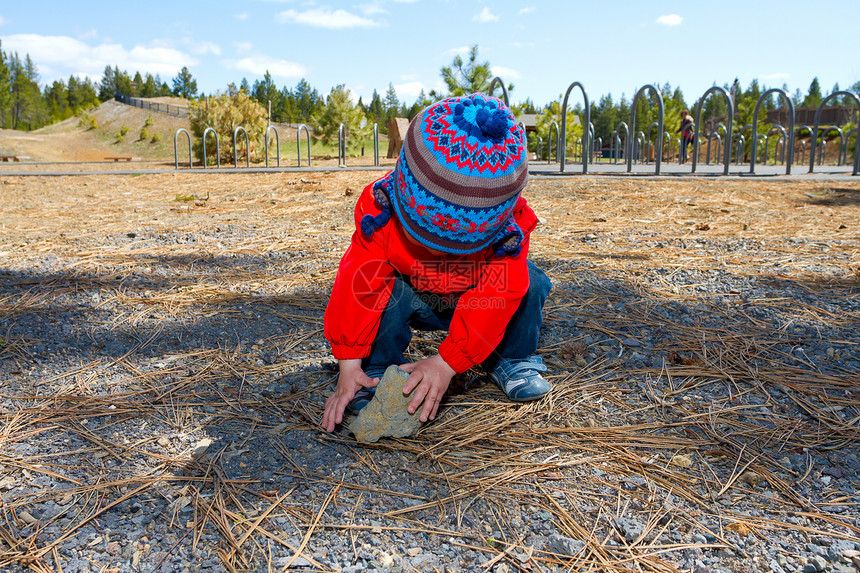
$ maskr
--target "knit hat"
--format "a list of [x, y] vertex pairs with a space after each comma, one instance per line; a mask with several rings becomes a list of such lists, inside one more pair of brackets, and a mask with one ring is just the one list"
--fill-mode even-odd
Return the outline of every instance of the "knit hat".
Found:
[[492, 245], [497, 255], [515, 254], [519, 252], [523, 234], [512, 217], [514, 207], [529, 177], [523, 130], [517, 124], [509, 108], [500, 100], [480, 94], [445, 99], [424, 109], [410, 124], [394, 171], [374, 185], [374, 195], [383, 212], [375, 218], [366, 214], [361, 223], [362, 231], [368, 236], [389, 221], [392, 206], [407, 233], [426, 247], [456, 255], [473, 253]]

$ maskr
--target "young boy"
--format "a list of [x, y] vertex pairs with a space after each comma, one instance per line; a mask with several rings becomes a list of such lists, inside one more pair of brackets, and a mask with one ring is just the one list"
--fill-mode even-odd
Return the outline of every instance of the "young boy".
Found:
[[[423, 110], [410, 124], [394, 171], [364, 189], [355, 209], [356, 230], [340, 265], [325, 316], [324, 332], [340, 365], [337, 387], [326, 403], [321, 427], [330, 432], [342, 421], [346, 407], [356, 412], [368, 403], [381, 376], [388, 365], [397, 364], [410, 375], [402, 391], [416, 391], [408, 407], [410, 414], [421, 408], [420, 421], [433, 419], [453, 376], [480, 364], [511, 401], [531, 401], [546, 395], [551, 385], [540, 375], [547, 370], [536, 352], [544, 302], [552, 285], [546, 275], [527, 259], [530, 234], [538, 220], [520, 194], [529, 179], [524, 133], [502, 101], [480, 94], [445, 99]], [[411, 328], [449, 331], [435, 356], [407, 364], [403, 354], [412, 338]]]

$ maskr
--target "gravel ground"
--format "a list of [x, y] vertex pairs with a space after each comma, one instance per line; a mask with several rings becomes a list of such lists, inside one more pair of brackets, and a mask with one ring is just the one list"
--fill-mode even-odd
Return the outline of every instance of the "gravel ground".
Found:
[[[457, 380], [438, 420], [411, 439], [361, 446], [344, 430], [326, 435], [317, 425], [336, 371], [320, 329], [328, 291], [352, 229], [352, 204], [373, 173], [293, 174], [0, 177], [0, 377], [0, 570], [7, 571], [478, 571], [855, 571], [860, 569], [860, 399], [860, 183], [723, 179], [535, 178], [525, 192], [543, 222], [533, 236], [532, 257], [553, 279], [540, 352], [550, 366], [554, 390], [540, 403], [509, 405], [477, 370]], [[430, 332], [413, 340], [413, 356], [432, 352], [441, 335]]]

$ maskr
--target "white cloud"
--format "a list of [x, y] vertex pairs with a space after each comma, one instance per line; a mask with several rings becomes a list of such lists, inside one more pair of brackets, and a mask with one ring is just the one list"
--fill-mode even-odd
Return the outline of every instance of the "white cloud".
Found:
[[513, 69], [502, 66], [491, 66], [491, 72], [493, 76], [497, 76], [507, 83], [508, 83], [512, 80], [516, 80], [522, 78], [519, 72]]
[[464, 56], [468, 54], [471, 48], [470, 46], [462, 46], [454, 48], [445, 51], [442, 55], [446, 57], [454, 56], [458, 55], [460, 56]]
[[535, 8], [534, 6], [528, 6], [530, 7], [525, 7], [519, 10], [517, 14], [522, 15], [527, 14], [532, 12], [536, 9]]
[[239, 59], [227, 59], [222, 62], [228, 68], [262, 77], [268, 71], [273, 77], [286, 78], [300, 78], [307, 75], [307, 68], [303, 65], [292, 62], [263, 55], [256, 54]]
[[233, 44], [238, 54], [246, 54], [252, 51], [253, 47], [253, 44], [249, 42], [234, 42]]
[[382, 6], [379, 0], [375, 0], [374, 2], [367, 4], [358, 5], [358, 9], [366, 16], [373, 16], [379, 14], [383, 14], [388, 13]]
[[302, 12], [292, 9], [284, 11], [276, 15], [276, 20], [281, 23], [296, 23], [316, 27], [331, 29], [366, 28], [381, 26], [381, 24], [371, 19], [362, 17], [341, 9], [333, 10], [326, 8], [312, 8]]
[[92, 40], [98, 38], [98, 33], [96, 29], [91, 29], [78, 35], [78, 39], [83, 40]]
[[247, 12], [243, 12], [234, 15], [234, 18], [239, 21], [243, 21], [248, 20], [249, 16]]
[[120, 44], [107, 41], [95, 46], [91, 46], [78, 39], [67, 36], [46, 36], [35, 34], [18, 34], [1, 37], [4, 50], [28, 54], [39, 67], [43, 81], [50, 81], [71, 74], [99, 78], [108, 64], [130, 72], [137, 71], [165, 76], [175, 75], [183, 66], [193, 67], [199, 61], [189, 54], [170, 47], [136, 45], [129, 49]]
[[486, 23], [498, 21], [499, 17], [493, 13], [489, 8], [485, 6], [480, 13], [474, 15], [472, 20], [482, 23]]
[[188, 39], [187, 43], [189, 50], [192, 54], [203, 56], [204, 55], [211, 54], [217, 56], [221, 55], [222, 51], [219, 45], [212, 42], [204, 41], [195, 41]]
[[666, 14], [668, 15], [663, 15], [657, 18], [656, 22], [662, 25], [672, 27], [681, 25], [683, 21], [682, 17], [676, 14]]
[[428, 91], [423, 83], [419, 81], [413, 81], [409, 82], [403, 83], [393, 85], [400, 101], [409, 105], [416, 100], [423, 89], [426, 95]]

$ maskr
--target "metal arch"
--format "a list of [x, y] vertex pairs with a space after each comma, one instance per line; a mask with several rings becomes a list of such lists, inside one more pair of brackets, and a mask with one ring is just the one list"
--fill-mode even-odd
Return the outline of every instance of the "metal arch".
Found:
[[[812, 138], [813, 131], [811, 126], [807, 125], [801, 125], [794, 130], [794, 134], [793, 136], [796, 141], [797, 136], [805, 130], [810, 133], [810, 138]], [[800, 140], [801, 146], [802, 144], [801, 162], [805, 162], [805, 156], [806, 150], [808, 146], [805, 140]]]
[[[734, 112], [734, 106], [732, 98], [725, 88], [714, 86], [707, 90], [700, 98], [696, 107], [695, 130], [693, 144], [693, 155], [691, 173], [695, 173], [696, 169], [700, 142], [699, 133], [699, 127], [701, 124], [701, 114], [704, 103], [709, 96], [714, 93], [718, 93], [722, 95], [728, 106], [727, 120], [728, 125], [723, 127], [726, 131], [726, 143], [724, 151], [724, 169], [723, 174], [728, 176], [731, 156], [731, 134]], [[710, 140], [709, 138], [708, 149], [710, 153]], [[712, 132], [722, 124], [720, 122]], [[708, 156], [707, 164], [710, 160]]]
[[[658, 139], [662, 148], [662, 142], [664, 127], [664, 108], [662, 96], [657, 88], [651, 84], [646, 84], [639, 89], [633, 99], [631, 106], [631, 111], [630, 130], [635, 131], [635, 124], [638, 100], [645, 91], [650, 90], [656, 96], [658, 104], [659, 118]], [[655, 170], [655, 174], [659, 175], [660, 171], [662, 155], [662, 149], [661, 149], [657, 156]], [[627, 172], [632, 172], [632, 154], [629, 154], [627, 161]], [[628, 150], [632, 150], [632, 140], [628, 145]]]
[[574, 88], [578, 87], [582, 93], [584, 105], [584, 111], [585, 115], [583, 125], [584, 140], [582, 147], [582, 162], [583, 166], [582, 173], [586, 174], [588, 170], [588, 156], [584, 151], [589, 148], [588, 143], [588, 139], [590, 135], [587, 128], [590, 124], [590, 106], [587, 91], [581, 82], [575, 81], [569, 85], [565, 93], [561, 110], [562, 118], [560, 141], [560, 172], [563, 173], [565, 169], [567, 128], [567, 110], [570, 93]]
[[637, 144], [636, 147], [637, 161], [641, 163], [642, 161], [642, 150], [645, 144], [645, 136], [644, 132], [640, 130], [636, 134], [635, 140]]
[[735, 146], [735, 164], [739, 166], [745, 149], [746, 139], [742, 133], [738, 133], [732, 140], [737, 142]]
[[374, 154], [374, 166], [380, 166], [379, 153], [379, 138], [378, 123], [374, 122], [373, 127]]
[[594, 155], [594, 144], [593, 146], [595, 135], [595, 131], [593, 123], [589, 121], [588, 126], [589, 127], [588, 132], [588, 138], [591, 144], [589, 147], [589, 163], [593, 163]]
[[[774, 164], [775, 166], [779, 156], [781, 161], [784, 163], [786, 159], [786, 147], [787, 135], [780, 135], [777, 139], [774, 149]], [[781, 144], [781, 155], [779, 152]]]
[[507, 91], [502, 80], [497, 76], [492, 79], [488, 87], [487, 95], [493, 98], [493, 93], [496, 83], [501, 87], [503, 96], [502, 99], [506, 106], [510, 107]]
[[[723, 138], [724, 135], [728, 140], [728, 134], [726, 126], [723, 123], [719, 122], [714, 126], [713, 126], [709, 135], [708, 136], [708, 146], [706, 156], [706, 165], [710, 165], [710, 160], [711, 154], [710, 150], [711, 146], [711, 140], [716, 138], [718, 143], [716, 156], [721, 154], [723, 146]], [[723, 130], [723, 136], [719, 134], [720, 127]], [[694, 154], [694, 162], [697, 160]], [[694, 143], [694, 150], [695, 148], [695, 141]]]
[[301, 123], [297, 128], [297, 150], [298, 166], [301, 167], [302, 160], [301, 159], [301, 133], [304, 128], [305, 132], [307, 137], [307, 161], [309, 168], [311, 165], [311, 142], [310, 131], [307, 125]]
[[787, 133], [784, 127], [779, 124], [773, 124], [765, 136], [766, 140], [763, 165], [767, 165], [767, 157], [769, 149], [769, 141], [775, 129], [780, 135], [775, 146], [774, 153], [774, 165], [776, 165], [777, 157], [777, 149], [779, 144], [780, 138], [783, 138], [783, 160], [784, 162], [785, 150], [785, 142], [787, 139]]
[[338, 167], [346, 167], [346, 144], [345, 140], [346, 136], [344, 123], [340, 123], [338, 130]]
[[206, 145], [206, 140], [207, 134], [211, 132], [215, 136], [216, 150], [216, 155], [217, 167], [220, 168], [220, 145], [219, 136], [216, 130], [211, 127], [207, 127], [204, 131], [202, 137], [203, 161], [203, 168], [206, 169], [208, 161]]
[[556, 158], [558, 159], [559, 155], [560, 141], [560, 134], [559, 127], [557, 122], [553, 120], [550, 124], [549, 128], [547, 145], [548, 143], [548, 154], [547, 161], [549, 165], [552, 161], [552, 135], [553, 127], [555, 127], [556, 135]]
[[[841, 162], [841, 153], [842, 143], [844, 139], [844, 134], [842, 129], [837, 126], [830, 126], [821, 129], [820, 137], [822, 138], [822, 149], [825, 143], [824, 139], [827, 134], [833, 131], [837, 132], [840, 138], [840, 144], [837, 150], [837, 166], [839, 166]], [[818, 164], [821, 165], [823, 160], [826, 155], [826, 152], [819, 152]]]
[[646, 147], [645, 156], [645, 162], [647, 165], [650, 161], [651, 139], [651, 132], [652, 128], [656, 126], [659, 127], [658, 122], [654, 121], [649, 124], [647, 134], [647, 138], [645, 141], [645, 149]]
[[621, 149], [620, 146], [621, 142], [620, 131], [623, 126], [624, 130], [624, 147], [626, 151], [629, 135], [629, 129], [627, 125], [624, 121], [620, 121], [616, 127], [617, 139], [615, 164], [617, 164], [621, 153]]
[[708, 146], [706, 156], [706, 165], [707, 167], [710, 163], [711, 154], [710, 150], [711, 146], [711, 141], [716, 138], [717, 142], [717, 156], [721, 155], [722, 147], [722, 136], [716, 131], [711, 131], [711, 132], [708, 138]]
[[610, 161], [613, 161], [617, 154], [617, 144], [620, 143], [616, 130], [613, 130], [610, 135], [610, 150], [609, 148], [610, 156]]
[[[843, 149], [842, 153], [844, 162], [847, 163], [848, 146], [848, 142], [853, 133], [855, 140], [855, 146], [860, 145], [860, 127], [856, 127], [853, 129], [849, 130], [846, 134], [842, 145]], [[855, 163], [856, 166], [856, 160]]]
[[188, 146], [189, 168], [193, 169], [192, 145], [190, 133], [185, 128], [180, 128], [175, 132], [174, 139], [174, 147], [175, 165], [175, 169], [178, 169], [178, 137], [180, 133], [184, 133], [187, 137], [188, 142]]
[[671, 135], [667, 132], [664, 131], [664, 136], [663, 138], [665, 142], [665, 147], [668, 153], [669, 158], [673, 157], [672, 150], [672, 140]]
[[[789, 95], [784, 89], [778, 88], [772, 88], [764, 92], [759, 98], [754, 108], [751, 140], [752, 144], [750, 166], [750, 174], [754, 174], [756, 160], [758, 125], [758, 114], [761, 104], [771, 94], [779, 94], [782, 98], [783, 102], [788, 104], [789, 110], [789, 124], [788, 133], [794, 133], [795, 117], [795, 109], [794, 104]], [[794, 138], [790, 137], [787, 143], [788, 149], [793, 153], [794, 146]], [[792, 160], [786, 160], [786, 175], [790, 175], [791, 172]], [[793, 156], [789, 153], [789, 158]]]
[[269, 139], [268, 135], [270, 130], [274, 130], [275, 137], [276, 143], [276, 147], [277, 167], [280, 167], [280, 158], [279, 139], [279, 135], [277, 130], [274, 125], [269, 125], [266, 130], [265, 135], [265, 143], [266, 163], [266, 167], [269, 168]]
[[[822, 100], [815, 113], [814, 129], [812, 136], [810, 155], [811, 159], [809, 173], [813, 173], [814, 165], [815, 148], [816, 144], [818, 130], [820, 125], [820, 113], [826, 103], [835, 97], [840, 96], [852, 98], [858, 107], [858, 111], [860, 111], [860, 99], [853, 93], [845, 91], [837, 91], [832, 93]], [[860, 145], [855, 144], [855, 155], [852, 176], [858, 175], [858, 168], [860, 168]]]
[[237, 137], [240, 130], [244, 135], [246, 143], [246, 167], [250, 167], [250, 147], [249, 138], [247, 132], [243, 126], [238, 126], [234, 131], [232, 140], [233, 144], [234, 160], [234, 167], [238, 169], [238, 160]]

